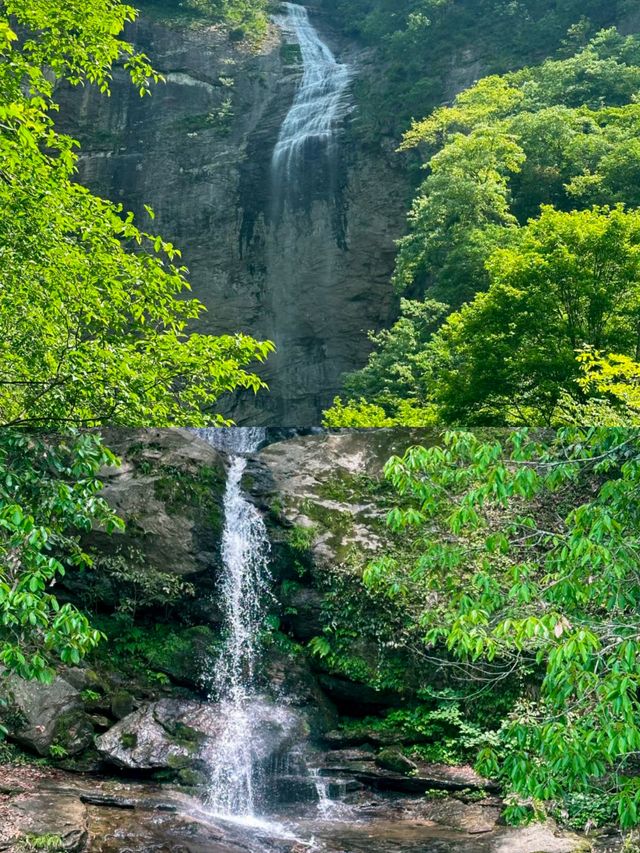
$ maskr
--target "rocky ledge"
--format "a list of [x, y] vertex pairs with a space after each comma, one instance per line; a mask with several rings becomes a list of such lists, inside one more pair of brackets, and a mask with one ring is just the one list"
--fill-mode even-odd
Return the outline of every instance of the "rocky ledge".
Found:
[[200, 801], [174, 788], [158, 784], [108, 779], [84, 778], [49, 768], [6, 767], [0, 788], [0, 850], [15, 853], [44, 849], [57, 853], [215, 853], [303, 853], [310, 850], [329, 853], [477, 853], [612, 853], [621, 848], [615, 838], [600, 837], [592, 842], [567, 833], [560, 833], [554, 823], [514, 829], [499, 824], [500, 803], [491, 797], [476, 803], [450, 797], [392, 798], [385, 795], [360, 795], [358, 803], [342, 804], [321, 813], [316, 806], [280, 813], [274, 822], [258, 821], [241, 823], [221, 820], [208, 815]]

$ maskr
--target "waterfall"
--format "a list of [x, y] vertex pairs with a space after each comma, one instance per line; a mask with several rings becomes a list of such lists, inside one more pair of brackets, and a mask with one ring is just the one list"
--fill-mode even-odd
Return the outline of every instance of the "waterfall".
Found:
[[322, 39], [311, 22], [306, 8], [293, 3], [284, 3], [288, 15], [280, 21], [283, 30], [291, 32], [300, 46], [303, 64], [303, 77], [292, 105], [282, 125], [279, 137], [273, 153], [272, 170], [274, 177], [284, 182], [291, 180], [295, 169], [302, 163], [306, 146], [312, 141], [327, 145], [332, 141], [338, 119], [344, 114], [347, 90], [351, 76], [349, 66], [338, 63], [330, 48]]
[[265, 606], [270, 597], [269, 542], [266, 527], [261, 514], [242, 492], [241, 482], [247, 463], [246, 455], [256, 451], [265, 438], [265, 429], [200, 429], [199, 434], [213, 445], [229, 454], [229, 463], [224, 500], [224, 526], [222, 542], [222, 576], [220, 586], [220, 598], [225, 627], [224, 643], [213, 668], [211, 680], [211, 698], [221, 705], [222, 733], [212, 760], [209, 800], [210, 809], [220, 815], [252, 817], [255, 813], [257, 768], [252, 748], [252, 734], [255, 724], [252, 714], [252, 705], [257, 697], [256, 686], [256, 670], [259, 659], [259, 638], [265, 615]]

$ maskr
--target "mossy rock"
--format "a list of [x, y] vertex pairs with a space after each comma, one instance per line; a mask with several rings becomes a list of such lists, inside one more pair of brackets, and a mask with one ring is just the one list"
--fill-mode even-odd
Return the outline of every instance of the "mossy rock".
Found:
[[135, 708], [135, 701], [133, 696], [126, 690], [122, 689], [118, 689], [112, 694], [111, 703], [111, 711], [114, 717], [119, 720], [124, 718], [130, 714]]
[[194, 626], [178, 632], [173, 632], [162, 640], [155, 646], [151, 646], [146, 657], [149, 665], [158, 671], [167, 674], [174, 682], [192, 687], [198, 687], [205, 672], [218, 638], [212, 629], [207, 626]]
[[398, 773], [405, 775], [409, 775], [416, 772], [418, 768], [416, 764], [398, 749], [394, 748], [388, 748], [380, 751], [377, 755], [375, 759], [376, 764], [383, 769]]
[[94, 729], [89, 717], [82, 709], [72, 709], [58, 717], [54, 728], [52, 744], [64, 750], [66, 755], [77, 755], [93, 743]]
[[185, 768], [180, 770], [177, 777], [177, 781], [182, 784], [189, 787], [200, 788], [207, 786], [209, 782], [208, 776], [203, 772], [201, 772], [192, 768]]

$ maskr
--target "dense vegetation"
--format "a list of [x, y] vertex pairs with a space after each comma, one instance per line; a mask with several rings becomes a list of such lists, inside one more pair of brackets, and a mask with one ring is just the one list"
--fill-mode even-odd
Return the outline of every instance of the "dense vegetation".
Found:
[[203, 424], [216, 421], [215, 404], [222, 394], [237, 387], [257, 389], [262, 383], [244, 368], [267, 355], [271, 346], [241, 335], [211, 337], [189, 333], [188, 324], [205, 309], [197, 300], [183, 298], [188, 286], [177, 249], [160, 238], [140, 230], [121, 208], [94, 196], [74, 182], [76, 141], [57, 132], [52, 117], [56, 110], [54, 78], [77, 84], [92, 83], [107, 93], [113, 63], [122, 62], [143, 96], [159, 78], [145, 57], [118, 37], [126, 21], [133, 19], [135, 10], [118, 2], [32, 2], [28, 0], [9, 0], [0, 4], [0, 420], [2, 424], [124, 423], [131, 424]]
[[477, 76], [479, 66], [487, 74], [501, 73], [529, 62], [541, 61], [559, 49], [569, 53], [603, 28], [611, 25], [633, 8], [633, 0], [565, 0], [561, 3], [543, 0], [370, 0], [325, 0], [325, 5], [342, 24], [345, 31], [377, 49], [380, 74], [369, 81], [358, 84], [360, 131], [374, 140], [386, 133], [397, 135], [403, 132], [411, 119], [422, 116], [453, 96], [461, 81]]
[[637, 550], [640, 437], [636, 429], [574, 427], [557, 432], [450, 432], [435, 447], [415, 447], [387, 464], [389, 524], [398, 545], [366, 566], [361, 591], [338, 589], [325, 634], [311, 644], [316, 652], [336, 670], [379, 687], [405, 691], [422, 701], [364, 722], [365, 726], [396, 735], [412, 756], [453, 762], [474, 755], [479, 771], [502, 782], [512, 822], [552, 813], [581, 828], [617, 819], [626, 828], [640, 823], [640, 781], [636, 759], [640, 737]]
[[231, 38], [236, 41], [246, 39], [254, 42], [259, 40], [265, 35], [268, 25], [267, 9], [269, 0], [140, 0], [140, 6], [147, 12], [171, 19], [176, 18], [181, 21], [196, 24], [222, 24], [229, 29]]
[[90, 565], [91, 559], [80, 546], [79, 535], [97, 525], [111, 531], [122, 528], [122, 523], [100, 495], [101, 483], [97, 475], [102, 466], [114, 465], [116, 459], [102, 444], [98, 436], [90, 434], [72, 434], [66, 439], [51, 439], [7, 429], [0, 437], [0, 655], [3, 667], [24, 677], [49, 682], [55, 675], [55, 663], [75, 664], [99, 643], [102, 634], [90, 625], [86, 615], [68, 602], [61, 604], [54, 592], [54, 587], [68, 568], [77, 571]]
[[640, 40], [607, 29], [576, 54], [505, 75], [487, 77], [424, 120], [415, 123], [405, 137], [404, 148], [417, 146], [425, 153], [427, 173], [410, 215], [410, 234], [400, 242], [395, 285], [413, 296], [403, 302], [402, 317], [393, 328], [373, 338], [375, 349], [367, 367], [346, 379], [345, 388], [352, 401], [347, 407], [339, 401], [326, 417], [329, 425], [388, 425], [394, 423], [561, 423], [583, 417], [589, 397], [606, 398], [599, 406], [588, 405], [589, 416], [603, 420], [630, 417], [626, 390], [638, 377], [627, 369], [617, 377], [622, 400], [607, 387], [584, 364], [604, 358], [606, 365], [638, 359], [638, 196], [637, 139], [640, 117], [637, 94], [640, 84]]

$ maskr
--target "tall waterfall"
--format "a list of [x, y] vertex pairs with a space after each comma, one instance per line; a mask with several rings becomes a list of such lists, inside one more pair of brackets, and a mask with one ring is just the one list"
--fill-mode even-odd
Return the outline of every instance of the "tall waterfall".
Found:
[[279, 137], [273, 153], [272, 170], [275, 177], [285, 181], [291, 179], [295, 169], [303, 160], [305, 149], [309, 142], [314, 141], [326, 145], [330, 144], [334, 135], [337, 121], [344, 113], [347, 89], [351, 78], [349, 66], [338, 63], [330, 48], [322, 39], [310, 20], [307, 9], [303, 6], [286, 2], [287, 16], [280, 21], [283, 30], [292, 32], [300, 46], [303, 64], [303, 76], [292, 106], [282, 125]]
[[269, 557], [269, 540], [262, 516], [242, 492], [241, 482], [247, 463], [246, 455], [256, 451], [265, 437], [265, 429], [209, 429], [198, 432], [210, 443], [230, 454], [224, 502], [224, 526], [222, 544], [223, 572], [220, 587], [220, 597], [225, 626], [225, 639], [212, 673], [211, 698], [220, 702], [223, 730], [212, 764], [209, 798], [209, 805], [216, 814], [253, 817], [256, 801], [256, 764], [252, 750], [252, 733], [255, 724], [252, 714], [252, 704], [256, 698], [256, 669], [259, 658], [259, 638], [270, 590]]

